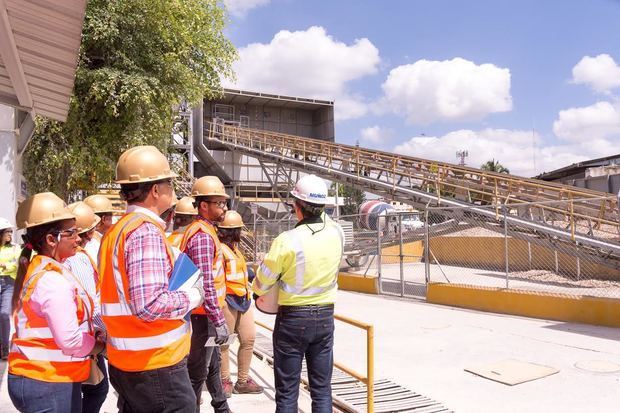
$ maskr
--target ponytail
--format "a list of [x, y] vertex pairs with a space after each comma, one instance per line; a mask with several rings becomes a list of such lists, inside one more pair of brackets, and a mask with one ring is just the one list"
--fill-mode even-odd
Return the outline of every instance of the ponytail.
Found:
[[12, 308], [16, 309], [18, 304], [25, 277], [29, 266], [32, 253], [33, 249], [31, 243], [26, 243], [24, 246], [18, 259], [18, 266], [16, 278], [14, 284], [14, 288], [11, 303], [12, 301]]

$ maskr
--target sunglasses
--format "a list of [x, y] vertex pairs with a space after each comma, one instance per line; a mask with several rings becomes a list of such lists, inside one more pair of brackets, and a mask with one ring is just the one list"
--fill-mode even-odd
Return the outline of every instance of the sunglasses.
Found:
[[70, 229], [59, 231], [54, 233], [58, 238], [59, 241], [60, 237], [72, 238], [78, 235], [79, 228], [72, 228]]

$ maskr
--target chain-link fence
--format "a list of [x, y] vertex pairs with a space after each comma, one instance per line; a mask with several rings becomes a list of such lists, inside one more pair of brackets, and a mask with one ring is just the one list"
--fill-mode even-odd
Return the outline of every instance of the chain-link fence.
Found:
[[[343, 271], [378, 278], [381, 293], [390, 295], [424, 297], [428, 281], [480, 286], [620, 298], [620, 236], [602, 225], [587, 221], [577, 212], [584, 207], [580, 200], [568, 200], [531, 203], [518, 203], [501, 206], [481, 205], [462, 207], [429, 207], [423, 212], [401, 212], [378, 216], [369, 221], [367, 215], [350, 215], [334, 218], [343, 227], [346, 237], [345, 252], [342, 263]], [[259, 219], [248, 227], [255, 235], [255, 254], [257, 261], [261, 260], [278, 234], [294, 227], [296, 219], [292, 216], [278, 222]], [[567, 202], [575, 204], [569, 208]]]

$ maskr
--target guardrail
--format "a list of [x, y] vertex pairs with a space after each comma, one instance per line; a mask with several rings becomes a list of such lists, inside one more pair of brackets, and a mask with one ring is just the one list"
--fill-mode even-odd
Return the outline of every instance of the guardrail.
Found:
[[[367, 413], [374, 413], [374, 326], [342, 315], [334, 314], [335, 319], [350, 325], [357, 327], [366, 331], [367, 361], [366, 376], [338, 362], [334, 362], [334, 366], [355, 378], [366, 385], [367, 389]], [[273, 328], [259, 321], [254, 320], [257, 325], [270, 331], [273, 331]]]

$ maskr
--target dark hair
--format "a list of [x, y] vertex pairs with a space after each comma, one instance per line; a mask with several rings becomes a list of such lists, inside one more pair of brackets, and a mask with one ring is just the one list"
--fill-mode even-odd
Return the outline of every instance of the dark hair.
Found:
[[[12, 233], [12, 229], [8, 228], [9, 229], [0, 230], [0, 240], [3, 237], [5, 233], [10, 232]], [[12, 242], [8, 241], [0, 245], [0, 247], [3, 246], [10, 246]]]
[[196, 217], [193, 215], [188, 215], [183, 214], [179, 215], [175, 215], [174, 222], [174, 229], [175, 229], [189, 225], [194, 219]]
[[218, 237], [220, 241], [232, 248], [234, 243], [240, 242], [241, 238], [241, 228], [221, 228], [217, 228]]
[[120, 196], [124, 200], [129, 204], [135, 203], [142, 202], [146, 199], [152, 188], [157, 182], [144, 182], [146, 183], [125, 184], [121, 184]]
[[12, 308], [17, 308], [23, 285], [25, 276], [27, 272], [33, 250], [41, 254], [45, 239], [48, 234], [56, 234], [61, 233], [63, 220], [31, 227], [26, 230], [26, 234], [22, 236], [25, 243], [18, 260], [18, 268], [16, 278], [14, 284], [14, 288], [12, 298]]
[[319, 216], [323, 213], [324, 209], [324, 205], [313, 204], [308, 202], [297, 199], [295, 199], [295, 203], [300, 209], [302, 213], [304, 219], [312, 218]]

